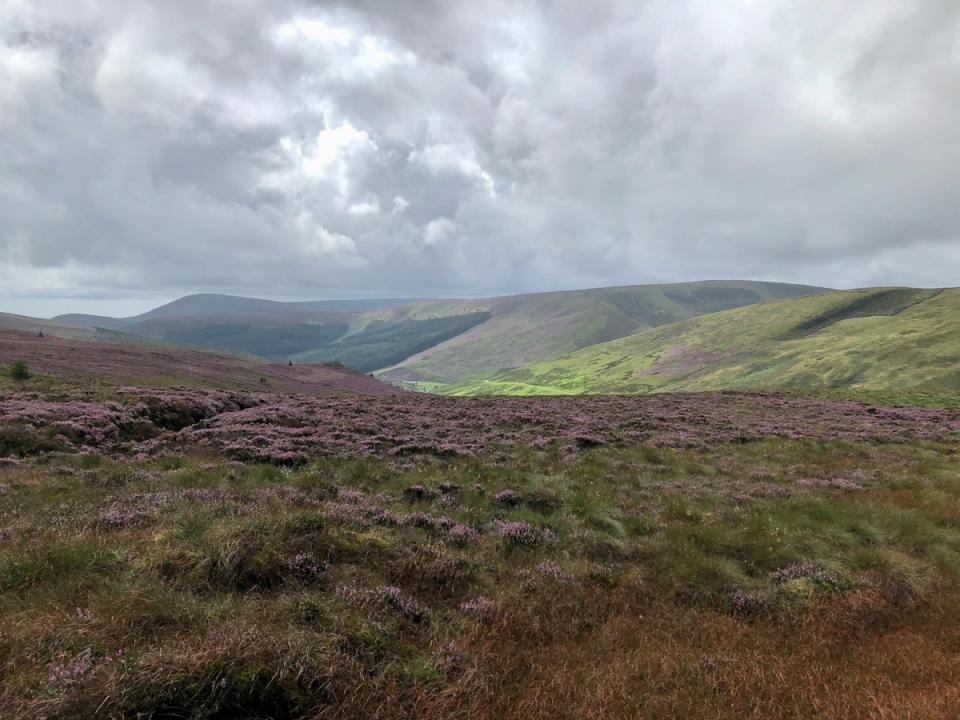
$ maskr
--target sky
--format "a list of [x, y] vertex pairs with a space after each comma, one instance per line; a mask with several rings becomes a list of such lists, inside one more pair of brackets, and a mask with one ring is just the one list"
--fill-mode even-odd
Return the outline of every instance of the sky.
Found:
[[280, 299], [467, 296], [697, 279], [781, 280], [834, 287], [960, 285], [960, 3], [953, 0], [410, 0], [4, 0], [0, 5], [0, 310], [36, 315], [73, 311], [130, 314], [190, 292], [221, 292]]

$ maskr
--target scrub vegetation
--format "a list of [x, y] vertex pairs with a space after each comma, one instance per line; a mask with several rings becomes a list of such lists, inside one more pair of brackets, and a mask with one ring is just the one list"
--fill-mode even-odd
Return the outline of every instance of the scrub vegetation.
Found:
[[956, 411], [885, 407], [846, 401], [743, 394], [714, 394], [628, 398], [460, 399], [417, 395], [318, 399], [237, 391], [117, 389], [111, 398], [62, 387], [7, 393], [0, 408], [0, 701], [5, 717], [516, 718], [698, 717], [953, 718], [960, 712], [960, 416]]

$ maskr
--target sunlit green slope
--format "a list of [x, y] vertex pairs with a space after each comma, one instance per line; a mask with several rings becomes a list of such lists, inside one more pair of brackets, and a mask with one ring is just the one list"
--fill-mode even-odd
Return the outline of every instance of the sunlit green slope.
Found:
[[451, 394], [531, 394], [640, 393], [659, 391], [693, 391], [723, 389], [767, 389], [842, 390], [867, 393], [926, 393], [938, 396], [960, 396], [960, 289], [922, 290], [903, 288], [881, 288], [827, 293], [814, 296], [774, 301], [694, 318], [585, 348], [557, 359], [536, 363], [478, 381], [439, 388]]
[[425, 389], [486, 378], [504, 370], [561, 356], [585, 347], [699, 315], [757, 303], [773, 298], [795, 297], [824, 291], [810, 286], [744, 281], [706, 281], [689, 283], [617, 287], [511, 296], [478, 300], [424, 302], [404, 307], [385, 309], [369, 316], [387, 322], [409, 319], [421, 320], [470, 313], [486, 313], [488, 318], [465, 332], [430, 347], [377, 374], [383, 379], [406, 382]]

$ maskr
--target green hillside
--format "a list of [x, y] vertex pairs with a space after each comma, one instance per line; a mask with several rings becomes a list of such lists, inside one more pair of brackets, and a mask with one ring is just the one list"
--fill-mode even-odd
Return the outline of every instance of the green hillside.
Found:
[[[338, 362], [362, 372], [380, 371], [381, 378], [425, 389], [490, 377], [502, 371], [564, 355], [585, 347], [706, 313], [762, 302], [771, 298], [794, 297], [824, 291], [810, 286], [744, 281], [710, 281], [690, 283], [631, 286], [518, 295], [479, 299], [446, 299], [423, 301], [374, 300], [282, 302], [218, 295], [191, 295], [129, 319], [67, 314], [57, 319], [57, 327], [65, 327], [68, 334], [121, 340], [127, 335], [176, 346], [244, 353], [277, 361], [310, 362]], [[36, 324], [52, 322], [27, 320]]]
[[392, 322], [405, 317], [419, 319], [482, 312], [489, 313], [489, 319], [450, 339], [429, 348], [378, 374], [382, 379], [405, 382], [425, 390], [491, 377], [503, 371], [567, 354], [589, 346], [623, 337], [648, 328], [661, 326], [703, 314], [757, 303], [773, 298], [793, 297], [821, 292], [822, 288], [774, 283], [735, 281], [707, 281], [692, 283], [619, 287], [502, 297], [485, 300], [432, 301], [380, 311], [376, 316]]
[[441, 388], [451, 394], [523, 394], [644, 393], [660, 391], [696, 391], [726, 389], [787, 389], [897, 395], [914, 399], [960, 397], [960, 289], [928, 290], [883, 288], [829, 293], [765, 303], [702, 316], [582, 349], [558, 359], [533, 364], [477, 381]]
[[466, 331], [487, 319], [490, 314], [483, 312], [476, 312], [443, 317], [387, 321], [376, 319], [360, 323], [356, 331], [316, 349], [291, 355], [292, 359], [298, 362], [337, 362], [360, 371], [367, 372], [401, 361], [408, 357]]

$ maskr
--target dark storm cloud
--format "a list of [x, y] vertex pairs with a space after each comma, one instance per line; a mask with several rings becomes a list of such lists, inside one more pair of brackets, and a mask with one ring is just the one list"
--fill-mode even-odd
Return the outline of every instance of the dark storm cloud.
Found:
[[110, 0], [11, 1], [0, 7], [0, 289], [5, 309], [53, 308], [50, 298], [109, 299], [164, 297], [201, 289], [287, 297], [472, 294], [709, 277], [780, 279], [840, 286], [879, 284], [956, 285], [960, 246], [960, 8], [953, 0], [848, 0], [557, 2], [393, 0], [247, 2]]

